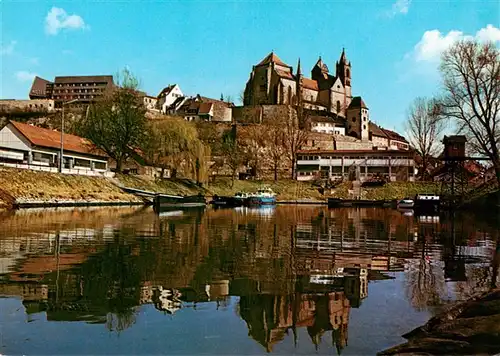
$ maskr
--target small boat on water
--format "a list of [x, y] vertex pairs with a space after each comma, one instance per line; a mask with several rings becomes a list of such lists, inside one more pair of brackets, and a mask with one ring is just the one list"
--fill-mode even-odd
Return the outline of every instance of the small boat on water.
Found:
[[397, 208], [400, 209], [412, 209], [414, 206], [415, 205], [414, 200], [407, 197], [407, 198], [402, 199], [397, 202]]
[[239, 207], [244, 205], [248, 196], [248, 194], [240, 192], [239, 192], [232, 196], [222, 196], [214, 195], [212, 201], [209, 203], [217, 207]]
[[246, 204], [251, 205], [272, 205], [276, 204], [276, 194], [269, 188], [261, 188], [263, 189], [259, 189], [256, 193], [250, 194], [249, 195], [246, 199]]
[[196, 195], [186, 196], [179, 196], [163, 194], [157, 194], [154, 198], [154, 204], [156, 208], [175, 207], [203, 207], [207, 204], [204, 196], [200, 194]]
[[414, 200], [414, 208], [418, 215], [433, 215], [439, 213], [440, 205], [440, 196], [433, 194], [417, 194]]

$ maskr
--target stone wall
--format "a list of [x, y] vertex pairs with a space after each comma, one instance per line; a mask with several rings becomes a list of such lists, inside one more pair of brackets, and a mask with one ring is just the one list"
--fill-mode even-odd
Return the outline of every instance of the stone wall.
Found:
[[233, 107], [232, 115], [234, 123], [243, 124], [267, 124], [275, 122], [280, 118], [286, 117], [290, 117], [290, 115], [296, 115], [296, 110], [289, 105], [257, 105], [255, 106], [245, 106]]
[[31, 112], [48, 113], [54, 111], [54, 100], [48, 99], [21, 100], [10, 100], [0, 99], [0, 114], [6, 113], [27, 112]]

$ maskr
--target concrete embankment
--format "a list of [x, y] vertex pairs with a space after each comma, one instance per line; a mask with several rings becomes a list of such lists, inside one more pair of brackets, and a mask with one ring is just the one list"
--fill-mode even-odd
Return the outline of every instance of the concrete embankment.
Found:
[[459, 355], [498, 354], [500, 350], [500, 289], [495, 289], [484, 294], [476, 296], [465, 302], [461, 302], [455, 305], [429, 320], [425, 325], [414, 330], [403, 336], [408, 342], [381, 352], [378, 355]]
[[47, 206], [107, 205], [142, 204], [142, 200], [130, 194], [124, 193], [117, 185], [105, 178], [85, 176], [67, 175], [8, 168], [0, 168], [0, 208]]

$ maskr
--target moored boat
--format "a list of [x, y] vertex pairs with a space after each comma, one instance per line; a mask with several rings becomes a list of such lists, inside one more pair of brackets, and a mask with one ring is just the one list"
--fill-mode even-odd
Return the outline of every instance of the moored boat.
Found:
[[415, 205], [414, 200], [413, 200], [409, 198], [405, 198], [400, 200], [397, 202], [397, 207], [400, 209], [412, 209], [414, 206]]
[[238, 207], [244, 205], [248, 196], [246, 193], [239, 192], [232, 196], [222, 196], [214, 195], [212, 201], [209, 203], [217, 207]]
[[439, 213], [440, 203], [440, 196], [433, 194], [416, 194], [414, 201], [414, 208], [417, 214], [417, 215], [421, 215], [428, 214], [433, 215]]
[[200, 194], [196, 195], [186, 196], [179, 196], [163, 194], [157, 194], [154, 199], [154, 203], [155, 207], [159, 208], [168, 207], [201, 207], [206, 205], [206, 201], [204, 196]]
[[263, 188], [261, 189], [260, 189], [255, 193], [249, 195], [246, 199], [246, 204], [251, 205], [271, 205], [276, 204], [276, 194], [269, 188]]

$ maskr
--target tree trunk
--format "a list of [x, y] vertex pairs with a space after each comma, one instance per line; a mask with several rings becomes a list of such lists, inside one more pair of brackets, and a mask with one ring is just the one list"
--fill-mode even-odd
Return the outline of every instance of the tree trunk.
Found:
[[231, 188], [235, 187], [234, 186], [236, 171], [237, 170], [233, 169], [232, 174]]
[[122, 171], [122, 157], [118, 157], [116, 160], [116, 172], [121, 173]]
[[274, 162], [274, 181], [277, 181], [278, 179], [278, 166], [277, 162]]

